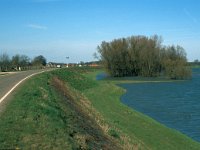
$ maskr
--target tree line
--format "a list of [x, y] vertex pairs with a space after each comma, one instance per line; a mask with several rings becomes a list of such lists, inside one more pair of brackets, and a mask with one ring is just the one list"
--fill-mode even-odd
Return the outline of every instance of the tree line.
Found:
[[115, 39], [110, 42], [103, 41], [97, 48], [97, 50], [100, 55], [100, 59], [107, 71], [110, 75], [115, 77], [134, 76], [153, 77], [162, 76], [166, 76], [172, 79], [183, 79], [191, 77], [191, 70], [187, 66], [187, 61], [185, 49], [178, 45], [177, 46], [171, 45], [173, 46], [168, 46], [162, 45], [162, 38], [156, 35], [155, 35], [151, 37], [141, 36], [133, 36], [125, 38]]
[[196, 58], [193, 62], [189, 62], [189, 65], [192, 67], [200, 67], [200, 61], [197, 59]]
[[21, 55], [17, 54], [11, 57], [13, 58], [10, 58], [8, 54], [4, 53], [0, 55], [0, 71], [13, 71], [22, 70], [26, 70], [38, 67], [41, 67], [46, 65], [46, 58], [44, 56], [40, 55], [35, 57], [31, 60], [28, 56], [24, 55]]

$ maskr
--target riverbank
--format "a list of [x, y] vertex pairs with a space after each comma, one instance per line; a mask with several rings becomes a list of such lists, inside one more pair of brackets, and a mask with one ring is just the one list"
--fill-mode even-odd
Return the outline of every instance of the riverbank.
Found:
[[[108, 80], [98, 80], [99, 86], [87, 91], [85, 93], [89, 98], [96, 109], [102, 114], [104, 118], [107, 118], [108, 122], [114, 126], [119, 129], [124, 133], [129, 136], [132, 141], [138, 141], [135, 143], [140, 143], [141, 140], [147, 148], [154, 149], [199, 149], [200, 144], [194, 141], [186, 136], [175, 130], [168, 128], [152, 119], [122, 104], [120, 100], [121, 95], [124, 94], [125, 90], [115, 85], [119, 83], [124, 83], [124, 81]], [[94, 72], [93, 79], [95, 75]], [[133, 81], [130, 82], [133, 83]], [[125, 81], [128, 82], [130, 81]]]
[[200, 149], [200, 143], [196, 142], [182, 134], [174, 130], [168, 128], [148, 117], [124, 105], [120, 101], [120, 97], [126, 91], [109, 80], [96, 81], [96, 75], [102, 71], [90, 68], [76, 68], [74, 69], [65, 69], [57, 70], [39, 75], [30, 79], [15, 93], [14, 98], [7, 107], [6, 111], [2, 114], [0, 124], [0, 148], [14, 148], [18, 147], [24, 149], [36, 148], [39, 149], [75, 149], [73, 148], [98, 149], [100, 148], [105, 149], [130, 149], [180, 149], [184, 150], [193, 149]]

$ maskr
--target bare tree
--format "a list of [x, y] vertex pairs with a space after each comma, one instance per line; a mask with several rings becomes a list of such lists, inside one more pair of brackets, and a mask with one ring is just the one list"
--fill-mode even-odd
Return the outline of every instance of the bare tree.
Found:
[[149, 38], [144, 36], [134, 36], [126, 38], [116, 39], [110, 42], [103, 41], [100, 46], [97, 47], [98, 52], [103, 63], [106, 69], [111, 76], [115, 76], [119, 77], [124, 76], [144, 76], [149, 77], [158, 76], [164, 74], [169, 77], [174, 79], [185, 78], [190, 77], [191, 73], [186, 66], [187, 61], [185, 52], [183, 48], [179, 46], [172, 46], [166, 47], [162, 45], [162, 38], [156, 35]]
[[11, 68], [10, 63], [10, 59], [8, 55], [9, 54], [3, 53], [4, 54], [0, 55], [0, 71], [7, 71]]
[[30, 65], [30, 58], [29, 57], [25, 55], [21, 55], [17, 54], [18, 55], [13, 56], [11, 62], [13, 68], [15, 68], [15, 70], [19, 70], [22, 66], [24, 68]]

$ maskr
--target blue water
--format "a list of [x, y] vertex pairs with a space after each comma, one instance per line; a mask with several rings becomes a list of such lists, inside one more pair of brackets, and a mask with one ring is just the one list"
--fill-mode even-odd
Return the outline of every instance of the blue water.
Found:
[[108, 77], [108, 75], [104, 72], [101, 73], [96, 76], [96, 80], [102, 80]]
[[193, 69], [193, 75], [192, 80], [178, 82], [158, 83], [148, 83], [126, 84], [121, 84], [120, 86], [126, 89], [127, 93], [121, 97], [121, 101], [128, 106], [151, 117], [160, 122], [171, 128], [173, 128], [179, 131], [200, 142], [200, 69]]

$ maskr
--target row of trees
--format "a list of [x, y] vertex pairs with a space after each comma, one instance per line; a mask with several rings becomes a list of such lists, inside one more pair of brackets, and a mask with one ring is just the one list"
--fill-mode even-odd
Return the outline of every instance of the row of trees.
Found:
[[200, 65], [200, 61], [197, 59], [192, 62], [189, 62], [189, 65], [193, 67], [199, 67]]
[[36, 67], [40, 66], [38, 67], [45, 66], [46, 64], [46, 58], [43, 56], [42, 55], [38, 56], [36, 56], [32, 61], [28, 56], [24, 55], [20, 55], [18, 54], [14, 56], [11, 59], [8, 54], [5, 53], [0, 55], [0, 71], [4, 71], [19, 70], [24, 70], [32, 68], [34, 66], [38, 66]]
[[108, 72], [112, 76], [118, 77], [127, 76], [138, 76], [153, 77], [163, 75], [167, 76], [173, 79], [180, 79], [189, 78], [191, 75], [191, 70], [186, 67], [187, 61], [185, 50], [180, 46], [166, 46], [162, 45], [162, 38], [156, 35], [151, 37], [141, 36], [132, 36], [132, 37], [116, 39], [110, 42], [103, 41], [100, 46], [97, 47], [98, 52], [103, 63]]

